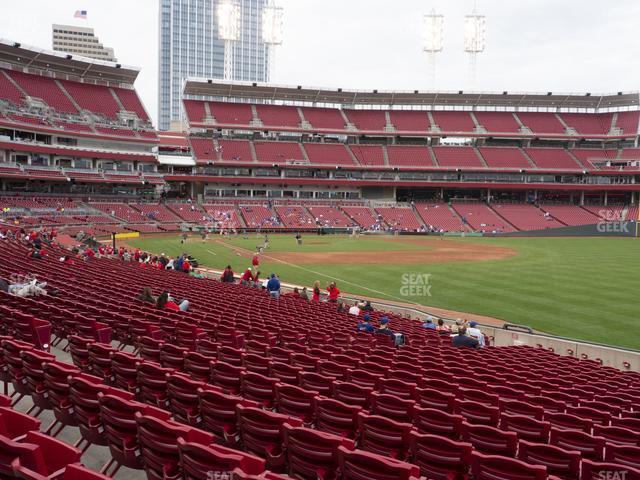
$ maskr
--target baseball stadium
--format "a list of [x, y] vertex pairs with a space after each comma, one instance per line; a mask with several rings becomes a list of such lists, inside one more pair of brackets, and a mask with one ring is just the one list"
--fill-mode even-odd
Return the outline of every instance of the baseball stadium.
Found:
[[[640, 480], [640, 336], [637, 327], [640, 256], [640, 92], [590, 93], [358, 89], [308, 86], [268, 81], [284, 12], [272, 2], [252, 0], [160, 0], [159, 114], [156, 124], [137, 86], [142, 69], [98, 56], [65, 44], [75, 34], [96, 40], [91, 31], [53, 24], [53, 50], [0, 38], [0, 402], [0, 478], [67, 480], [148, 479], [152, 480], [277, 479], [376, 480]], [[163, 97], [163, 16], [178, 42], [174, 17], [209, 14], [217, 16], [218, 76], [201, 69], [170, 77]], [[245, 76], [245, 33], [262, 29], [264, 79]], [[485, 18], [475, 11], [465, 18], [465, 50], [475, 62], [484, 49]], [[423, 17], [430, 35], [423, 48], [432, 61], [442, 48], [441, 17], [433, 12]]]

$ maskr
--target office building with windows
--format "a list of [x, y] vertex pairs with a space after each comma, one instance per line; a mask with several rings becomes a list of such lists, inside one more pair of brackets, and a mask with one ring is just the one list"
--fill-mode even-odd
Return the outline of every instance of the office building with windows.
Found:
[[[182, 103], [182, 90], [184, 79], [191, 77], [222, 79], [224, 74], [224, 41], [220, 38], [218, 28], [218, 5], [222, 0], [160, 0], [159, 29], [159, 52], [158, 125], [161, 130], [168, 130], [172, 124], [182, 123], [184, 118]], [[240, 9], [239, 30], [239, 40], [233, 43], [233, 60], [231, 80], [268, 82], [268, 47], [263, 41], [261, 31], [262, 12], [268, 0], [235, 0]]]
[[112, 48], [105, 47], [95, 35], [94, 30], [90, 28], [67, 25], [62, 25], [54, 24], [52, 27], [52, 47], [54, 51], [60, 51], [100, 60], [115, 62], [117, 61]]

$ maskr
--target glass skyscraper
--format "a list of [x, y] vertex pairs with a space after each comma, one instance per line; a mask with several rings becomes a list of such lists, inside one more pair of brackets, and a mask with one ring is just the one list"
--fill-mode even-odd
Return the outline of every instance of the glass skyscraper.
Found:
[[[184, 116], [182, 104], [182, 90], [183, 80], [188, 77], [197, 77], [221, 79], [224, 73], [224, 42], [218, 36], [217, 6], [220, 0], [160, 0], [159, 31], [159, 54], [158, 125], [161, 130], [168, 130], [172, 121], [182, 121]], [[261, 15], [267, 0], [237, 0], [241, 10], [240, 27], [240, 40], [234, 44], [233, 67], [233, 80], [268, 82], [268, 49], [261, 37]]]

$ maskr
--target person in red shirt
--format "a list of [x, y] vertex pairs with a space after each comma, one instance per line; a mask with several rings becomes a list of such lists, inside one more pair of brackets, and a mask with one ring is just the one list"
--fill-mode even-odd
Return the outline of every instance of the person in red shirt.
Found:
[[140, 250], [141, 249], [136, 249], [134, 253], [134, 258], [135, 262], [139, 262], [141, 253]]
[[190, 262], [186, 257], [182, 265], [183, 272], [187, 274], [191, 271], [191, 266]]
[[249, 281], [252, 280], [253, 280], [252, 272], [252, 268], [247, 268], [247, 269], [244, 273], [241, 278], [241, 284], [246, 285], [248, 285]]
[[319, 302], [320, 300], [321, 291], [320, 287], [320, 283], [319, 281], [315, 281], [313, 289], [312, 301], [314, 301]]
[[118, 255], [120, 258], [121, 259], [123, 258], [125, 250], [124, 247], [121, 246], [118, 251]]
[[260, 262], [258, 253], [253, 256], [252, 262], [252, 266], [254, 267], [258, 267]]
[[93, 249], [91, 248], [87, 248], [85, 252], [85, 255], [88, 260], [90, 260], [94, 258], [95, 257], [95, 253]]
[[182, 311], [187, 311], [189, 307], [189, 300], [183, 300], [179, 305], [169, 296], [169, 292], [164, 291], [158, 298], [156, 302], [156, 308], [161, 310]]
[[328, 294], [329, 292], [329, 299], [328, 301], [332, 303], [337, 303], [339, 295], [340, 295], [340, 291], [337, 287], [335, 282], [331, 282], [328, 286], [327, 289]]

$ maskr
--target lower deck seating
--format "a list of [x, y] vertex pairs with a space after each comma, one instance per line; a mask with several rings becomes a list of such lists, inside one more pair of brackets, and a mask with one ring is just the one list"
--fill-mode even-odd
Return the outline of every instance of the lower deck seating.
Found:
[[446, 203], [417, 203], [415, 206], [417, 212], [429, 230], [439, 232], [440, 230], [447, 232], [468, 231], [468, 225], [462, 224], [461, 219]]
[[520, 230], [539, 230], [549, 228], [557, 228], [564, 225], [557, 221], [553, 216], [545, 214], [542, 210], [532, 205], [499, 205], [493, 205], [494, 210], [497, 212], [513, 225]]
[[421, 223], [416, 216], [412, 208], [392, 207], [384, 207], [382, 208], [376, 208], [375, 211], [381, 216], [385, 223], [395, 230], [415, 232], [422, 229]]
[[477, 203], [471, 203], [467, 204], [453, 204], [453, 208], [460, 217], [463, 224], [467, 224], [475, 231], [480, 232], [503, 233], [515, 231], [515, 229], [509, 222], [502, 218], [493, 210], [485, 204]]
[[[28, 269], [58, 291], [58, 295], [33, 299], [0, 293], [2, 384], [34, 403], [34, 416], [42, 409], [54, 413], [56, 422], [46, 434], [37, 434], [38, 422], [3, 410], [12, 400], [0, 395], [0, 472], [19, 473], [19, 478], [48, 478], [55, 471], [84, 475], [76, 478], [105, 480], [77, 466], [83, 452], [52, 437], [61, 427], [78, 428], [81, 444], [108, 447], [110, 459], [103, 470], [112, 476], [122, 466], [145, 473], [150, 477], [205, 478], [202, 472], [233, 468], [239, 478], [284, 479], [280, 474], [315, 479], [319, 470], [342, 479], [384, 479], [453, 478], [471, 473], [478, 479], [596, 479], [602, 470], [634, 480], [640, 477], [640, 429], [634, 419], [640, 409], [637, 386], [640, 375], [528, 346], [490, 347], [479, 350], [453, 348], [448, 337], [425, 329], [415, 320], [390, 315], [393, 328], [406, 334], [407, 344], [397, 349], [384, 337], [354, 333], [354, 319], [331, 304], [283, 296], [277, 302], [258, 289], [142, 267], [132, 263], [98, 257], [78, 267], [57, 261], [63, 251], [55, 246], [50, 256], [40, 260], [27, 259], [25, 247], [12, 241], [0, 241], [0, 276], [8, 277], [13, 269]], [[160, 311], [132, 296], [145, 285], [156, 291], [169, 289], [175, 297], [191, 299], [190, 312]], [[67, 345], [74, 365], [64, 364], [45, 351], [51, 348], [28, 331], [34, 319], [49, 318], [53, 345]], [[383, 312], [372, 312], [373, 322], [378, 322]]]

